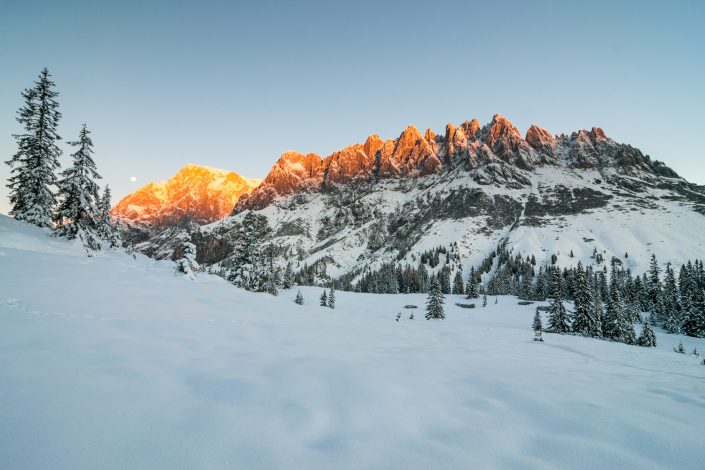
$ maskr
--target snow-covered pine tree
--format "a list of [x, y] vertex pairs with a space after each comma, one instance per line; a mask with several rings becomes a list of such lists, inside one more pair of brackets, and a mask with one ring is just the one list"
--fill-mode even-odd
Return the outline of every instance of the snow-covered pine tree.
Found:
[[483, 301], [482, 306], [485, 307], [487, 306], [487, 295], [485, 294], [483, 294]]
[[465, 290], [464, 282], [463, 281], [462, 274], [460, 270], [458, 270], [455, 275], [454, 278], [453, 284], [453, 288], [452, 290], [453, 294], [457, 294], [461, 295], [464, 294]]
[[297, 293], [296, 297], [294, 302], [299, 305], [303, 305], [304, 304], [304, 300], [301, 292], [300, 289]]
[[106, 185], [98, 203], [98, 233], [99, 237], [108, 243], [110, 248], [115, 248], [121, 245], [120, 240], [120, 235], [116, 225], [113, 221], [111, 213], [111, 191], [108, 185]]
[[83, 124], [79, 136], [79, 140], [70, 142], [68, 144], [78, 149], [71, 156], [73, 160], [72, 166], [63, 171], [57, 184], [58, 188], [57, 198], [59, 203], [55, 218], [54, 235], [71, 239], [80, 238], [87, 250], [100, 250], [100, 216], [98, 208], [99, 200], [99, 187], [95, 181], [101, 178], [92, 157], [93, 145], [88, 128]]
[[285, 269], [284, 276], [283, 274], [282, 286], [285, 290], [291, 288], [294, 282], [294, 276], [291, 262], [288, 262]]
[[674, 271], [669, 261], [666, 266], [666, 271], [661, 298], [662, 312], [664, 323], [664, 328], [670, 333], [678, 333], [680, 329], [681, 319], [681, 310], [678, 295], [678, 289], [676, 283]]
[[657, 310], [659, 306], [662, 290], [660, 278], [660, 271], [655, 254], [651, 254], [650, 265], [646, 285], [646, 296], [649, 310], [654, 314], [655, 318], [659, 321], [664, 321], [661, 317], [661, 313]]
[[568, 314], [563, 303], [564, 291], [563, 279], [559, 269], [555, 267], [550, 268], [551, 276], [551, 287], [550, 300], [548, 312], [548, 331], [561, 334], [567, 333], [571, 331]]
[[24, 134], [14, 134], [19, 149], [7, 163], [12, 168], [8, 179], [9, 197], [11, 206], [10, 214], [18, 220], [22, 220], [41, 227], [51, 227], [53, 219], [52, 212], [56, 201], [52, 186], [56, 184], [57, 178], [55, 174], [60, 165], [58, 160], [62, 152], [57, 145], [57, 141], [61, 139], [57, 132], [58, 123], [61, 117], [56, 99], [59, 93], [54, 90], [54, 82], [50, 80], [51, 74], [44, 68], [34, 86], [21, 92], [26, 103], [18, 110], [17, 120], [24, 128]]
[[445, 317], [443, 306], [444, 302], [444, 296], [441, 289], [441, 286], [438, 280], [434, 279], [430, 287], [426, 302], [426, 313], [425, 317], [427, 320], [434, 319], [444, 319]]
[[538, 309], [536, 309], [535, 314], [532, 325], [533, 330], [535, 334], [534, 341], [538, 341], [543, 342], [542, 335], [542, 323], [540, 313]]
[[196, 260], [196, 246], [188, 240], [184, 240], [181, 245], [181, 249], [182, 253], [180, 258], [176, 262], [175, 272], [184, 274], [191, 279], [195, 279], [197, 271], [199, 270], [199, 265]]
[[682, 332], [688, 336], [697, 337], [705, 337], [705, 293], [702, 288], [698, 288], [689, 310], [686, 315], [682, 327]]
[[324, 290], [320, 297], [320, 301], [319, 305], [322, 307], [327, 307], [328, 302], [327, 298], [327, 294], [325, 290]]
[[644, 322], [644, 323], [642, 332], [638, 340], [638, 345], [645, 347], [656, 347], [656, 338], [652, 328], [648, 320]]
[[268, 243], [262, 251], [262, 255], [264, 259], [262, 263], [258, 263], [260, 273], [258, 277], [260, 281], [260, 285], [259, 289], [254, 289], [263, 291], [275, 296], [278, 295], [278, 286], [281, 284], [279, 267], [276, 264], [276, 250], [273, 243]]
[[580, 260], [575, 271], [574, 286], [574, 308], [572, 326], [572, 332], [591, 337], [601, 337], [601, 325], [595, 315], [595, 310], [593, 296], [593, 292], [587, 281], [586, 273]]
[[335, 309], [335, 300], [336, 302], [335, 295], [335, 291], [334, 287], [331, 287], [327, 298], [327, 306], [332, 309]]
[[466, 285], [466, 289], [465, 293], [467, 299], [473, 299], [478, 297], [478, 280], [477, 282], [478, 277], [474, 268], [475, 267], [471, 267], [471, 269]]
[[618, 279], [618, 274], [614, 263], [613, 262], [610, 280], [609, 293], [608, 297], [604, 323], [604, 336], [615, 341], [623, 342], [627, 344], [634, 344], [636, 336], [632, 322], [622, 300], [622, 295]]

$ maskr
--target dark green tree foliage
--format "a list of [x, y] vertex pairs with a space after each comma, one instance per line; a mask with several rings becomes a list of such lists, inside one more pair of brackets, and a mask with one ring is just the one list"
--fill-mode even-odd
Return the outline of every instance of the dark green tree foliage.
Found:
[[681, 317], [681, 312], [678, 293], [678, 289], [675, 278], [675, 273], [670, 263], [667, 263], [666, 267], [664, 283], [662, 291], [662, 295], [659, 303], [662, 307], [662, 315], [664, 322], [664, 328], [670, 333], [677, 333], [680, 331]]
[[662, 321], [661, 314], [658, 309], [660, 303], [661, 291], [662, 291], [660, 277], [660, 271], [655, 254], [652, 254], [650, 261], [650, 266], [647, 279], [646, 288], [647, 307], [654, 315], [657, 320]]
[[294, 282], [294, 276], [293, 272], [292, 263], [288, 262], [286, 266], [282, 281], [282, 288], [287, 289], [291, 288]]
[[99, 237], [107, 242], [110, 248], [115, 248], [120, 246], [120, 234], [113, 220], [110, 212], [112, 207], [111, 198], [111, 190], [107, 184], [98, 203], [98, 218], [99, 228], [98, 233]]
[[13, 135], [17, 142], [18, 150], [7, 163], [12, 169], [8, 180], [9, 196], [11, 207], [10, 214], [18, 220], [22, 220], [41, 227], [51, 227], [53, 218], [52, 213], [56, 201], [53, 188], [57, 180], [55, 172], [59, 167], [59, 158], [62, 152], [56, 144], [60, 137], [57, 133], [57, 126], [62, 114], [58, 110], [57, 93], [54, 89], [54, 82], [50, 80], [51, 75], [45, 67], [41, 72], [34, 86], [23, 91], [24, 104], [18, 111], [17, 121], [24, 127], [24, 133]]
[[643, 326], [642, 332], [638, 340], [638, 345], [645, 347], [656, 347], [656, 338], [652, 328], [651, 328], [650, 324], [647, 320]]
[[591, 290], [587, 280], [587, 275], [583, 267], [581, 262], [579, 262], [575, 271], [574, 290], [574, 309], [572, 325], [572, 331], [574, 333], [586, 336], [597, 337], [601, 337], [601, 325], [598, 318], [594, 317], [596, 312], [593, 299], [593, 291]]
[[427, 320], [434, 319], [444, 319], [445, 317], [443, 306], [444, 304], [444, 296], [441, 290], [441, 286], [438, 280], [433, 280], [426, 301], [426, 314], [425, 316]]
[[462, 277], [462, 273], [459, 269], [455, 274], [453, 284], [453, 288], [452, 290], [453, 294], [461, 294], [461, 295], [465, 293], [465, 289], [464, 282]]
[[327, 307], [328, 303], [327, 294], [325, 290], [324, 290], [321, 295], [319, 301], [320, 299], [320, 301], [319, 305], [322, 307]]
[[698, 288], [692, 301], [690, 308], [685, 317], [682, 329], [683, 333], [689, 336], [696, 337], [705, 337], [705, 293], [702, 288]]
[[635, 340], [635, 334], [633, 325], [630, 320], [628, 313], [624, 306], [621, 291], [618, 280], [618, 271], [613, 263], [611, 275], [609, 294], [605, 316], [605, 327], [604, 336], [613, 340], [630, 344], [634, 344]]
[[482, 301], [483, 300], [482, 306], [485, 307], [487, 306], [487, 296], [488, 295], [484, 294], [483, 295]]
[[263, 246], [271, 236], [271, 230], [266, 217], [250, 211], [244, 217], [237, 231], [237, 241], [234, 248], [234, 253], [232, 262], [233, 266], [228, 277], [230, 281], [239, 287], [256, 291], [261, 290], [264, 283], [261, 277], [269, 261], [264, 259]]
[[332, 286], [329, 291], [329, 293], [327, 297], [327, 306], [332, 309], [335, 309], [335, 300], [336, 302], [335, 295], [335, 290]]
[[72, 166], [61, 172], [61, 178], [58, 182], [58, 197], [59, 203], [55, 218], [55, 224], [54, 235], [71, 239], [80, 238], [87, 249], [94, 250], [99, 250], [101, 246], [99, 241], [101, 228], [100, 216], [98, 208], [99, 202], [99, 188], [95, 180], [100, 179], [93, 157], [93, 143], [89, 136], [90, 132], [84, 123], [79, 135], [79, 140], [70, 142], [69, 145], [76, 147], [76, 152], [71, 155], [73, 161]]
[[276, 248], [273, 243], [269, 243], [261, 250], [261, 257], [255, 259], [255, 275], [250, 280], [252, 290], [266, 292], [274, 296], [278, 295], [278, 287], [281, 283], [281, 278], [279, 269], [276, 263]]
[[301, 292], [300, 290], [298, 291], [294, 302], [299, 305], [303, 305], [304, 304], [304, 300]]
[[551, 268], [551, 287], [550, 302], [548, 312], [548, 327], [547, 331], [561, 334], [570, 332], [571, 330], [568, 314], [563, 303], [564, 293], [563, 279], [558, 268]]
[[538, 309], [536, 309], [535, 314], [533, 321], [532, 326], [533, 331], [535, 332], [534, 341], [538, 341], [543, 342], [542, 335], [542, 323], [540, 313]]

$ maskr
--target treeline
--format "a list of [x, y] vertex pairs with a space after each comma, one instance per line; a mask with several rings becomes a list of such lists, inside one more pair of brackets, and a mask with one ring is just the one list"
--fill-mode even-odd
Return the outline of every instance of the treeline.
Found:
[[23, 133], [13, 135], [17, 143], [18, 150], [7, 163], [11, 168], [8, 184], [11, 208], [9, 213], [17, 220], [25, 221], [40, 227], [52, 228], [55, 235], [69, 239], [80, 239], [88, 252], [99, 250], [105, 245], [116, 248], [119, 244], [119, 234], [110, 214], [111, 202], [110, 188], [106, 186], [101, 194], [96, 180], [101, 179], [93, 158], [93, 143], [86, 124], [79, 130], [78, 139], [67, 143], [76, 150], [70, 156], [72, 165], [59, 173], [62, 152], [57, 143], [62, 139], [58, 133], [58, 126], [61, 116], [57, 99], [58, 95], [49, 72], [45, 67], [41, 72], [34, 86], [23, 91], [24, 105], [17, 111], [17, 121], [22, 125]]

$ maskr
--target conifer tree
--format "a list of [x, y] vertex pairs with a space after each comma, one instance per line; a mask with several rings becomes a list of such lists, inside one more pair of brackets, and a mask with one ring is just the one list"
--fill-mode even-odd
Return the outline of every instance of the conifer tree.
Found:
[[656, 338], [654, 333], [648, 321], [645, 321], [644, 323], [642, 332], [638, 340], [638, 345], [645, 347], [656, 347]]
[[635, 342], [635, 334], [633, 325], [630, 320], [629, 315], [623, 303], [618, 279], [617, 270], [613, 263], [611, 275], [609, 294], [605, 316], [605, 326], [604, 335], [612, 340], [631, 344]]
[[99, 188], [95, 180], [101, 178], [92, 157], [93, 149], [92, 141], [89, 136], [90, 132], [84, 123], [79, 135], [79, 140], [68, 143], [78, 149], [72, 154], [73, 164], [61, 173], [61, 178], [58, 182], [58, 199], [59, 203], [55, 218], [56, 225], [54, 231], [55, 235], [71, 239], [80, 238], [87, 249], [96, 250], [101, 249], [99, 240], [101, 225], [98, 207], [99, 199]]
[[54, 91], [54, 84], [48, 71], [45, 67], [41, 72], [34, 86], [21, 92], [25, 102], [18, 111], [17, 121], [24, 127], [24, 134], [14, 134], [19, 149], [7, 163], [12, 168], [8, 179], [9, 197], [11, 206], [10, 214], [18, 220], [22, 220], [41, 227], [51, 227], [53, 218], [52, 213], [56, 200], [52, 187], [57, 183], [55, 172], [60, 166], [58, 159], [62, 153], [56, 142], [61, 139], [57, 132], [58, 123], [61, 117], [56, 99], [58, 92]]
[[300, 289], [297, 293], [296, 297], [294, 302], [299, 305], [303, 305], [304, 304], [304, 300], [301, 292]]
[[196, 246], [188, 240], [184, 240], [181, 245], [182, 256], [176, 263], [176, 272], [179, 273], [184, 274], [193, 280], [196, 276], [196, 273], [199, 269], [199, 265], [196, 261]]
[[453, 293], [462, 295], [465, 291], [465, 287], [464, 284], [460, 270], [457, 270], [455, 276], [454, 275], [453, 288]]
[[328, 304], [327, 295], [326, 291], [324, 290], [320, 297], [320, 304], [318, 304], [322, 307], [327, 307]]
[[327, 298], [327, 306], [332, 309], [335, 309], [335, 291], [334, 287], [331, 287]]
[[648, 307], [651, 312], [654, 313], [656, 318], [661, 322], [660, 313], [656, 309], [658, 308], [661, 295], [660, 271], [655, 254], [651, 254], [650, 265], [646, 286], [646, 292]]
[[585, 271], [584, 272], [582, 264], [579, 260], [575, 273], [574, 286], [574, 309], [572, 327], [572, 332], [586, 336], [597, 337], [601, 337], [601, 325], [598, 318], [594, 317], [596, 312], [593, 299], [593, 293], [588, 284]]
[[111, 213], [111, 190], [107, 184], [98, 203], [98, 233], [99, 237], [107, 242], [112, 249], [120, 246], [120, 235], [113, 221]]
[[536, 309], [535, 314], [532, 325], [532, 327], [535, 333], [534, 341], [538, 341], [543, 342], [542, 335], [542, 323], [540, 313], [538, 309]]
[[426, 314], [425, 316], [427, 320], [434, 319], [444, 319], [445, 316], [443, 308], [444, 300], [444, 296], [441, 290], [441, 286], [438, 280], [434, 280], [431, 284], [426, 302]]
[[483, 294], [483, 302], [482, 306], [485, 307], [487, 306], [487, 295], [485, 294]]
[[670, 333], [677, 333], [680, 329], [681, 317], [680, 306], [678, 296], [678, 289], [676, 283], [674, 270], [671, 266], [671, 262], [666, 264], [666, 273], [661, 297], [662, 313], [664, 321], [664, 328]]
[[693, 301], [683, 323], [682, 330], [684, 334], [694, 337], [705, 337], [705, 293], [702, 289], [698, 288]]
[[563, 303], [564, 293], [563, 279], [560, 272], [557, 268], [551, 268], [551, 290], [548, 319], [548, 327], [547, 331], [562, 334], [570, 332], [570, 326], [568, 314]]
[[294, 282], [294, 276], [291, 262], [288, 262], [285, 269], [284, 276], [283, 274], [282, 286], [285, 290], [291, 288]]

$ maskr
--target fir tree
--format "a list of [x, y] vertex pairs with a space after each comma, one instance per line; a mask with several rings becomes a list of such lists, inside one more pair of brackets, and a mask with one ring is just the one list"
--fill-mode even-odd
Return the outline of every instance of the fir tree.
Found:
[[655, 254], [651, 254], [650, 265], [646, 286], [647, 301], [649, 310], [654, 313], [656, 318], [660, 321], [663, 321], [658, 310], [661, 293], [660, 271]]
[[680, 353], [681, 354], [685, 354], [685, 350], [683, 345], [682, 342], [679, 342], [678, 348], [674, 347], [674, 352]]
[[284, 276], [283, 274], [282, 286], [285, 290], [291, 288], [294, 282], [294, 276], [291, 262], [288, 262], [285, 269]]
[[304, 304], [304, 300], [301, 292], [300, 290], [298, 291], [294, 302], [299, 305], [303, 305]]
[[107, 242], [112, 249], [120, 246], [120, 235], [113, 221], [111, 213], [111, 190], [107, 184], [98, 203], [98, 233], [99, 237]]
[[605, 336], [616, 341], [633, 344], [635, 340], [635, 334], [633, 325], [630, 320], [629, 315], [623, 303], [615, 265], [613, 264], [610, 282], [609, 294], [605, 316], [605, 325], [604, 332]]
[[55, 218], [56, 225], [54, 231], [55, 235], [71, 239], [80, 238], [87, 249], [96, 250], [100, 249], [100, 242], [101, 222], [98, 208], [99, 202], [99, 188], [95, 180], [101, 178], [92, 157], [93, 149], [92, 141], [89, 136], [90, 132], [84, 123], [81, 130], [77, 141], [69, 142], [71, 146], [77, 147], [76, 153], [72, 153], [73, 165], [61, 173], [61, 178], [58, 182], [58, 197], [59, 203]]
[[335, 291], [334, 287], [331, 287], [329, 293], [327, 300], [327, 306], [332, 309], [335, 309]]
[[638, 345], [645, 347], [656, 347], [656, 338], [654, 333], [648, 321], [644, 322], [644, 323], [642, 332], [638, 340]]
[[182, 254], [180, 259], [176, 263], [176, 272], [179, 273], [184, 274], [190, 278], [194, 279], [199, 268], [199, 265], [196, 261], [196, 248], [194, 244], [189, 241], [183, 241], [181, 245], [181, 250]]
[[327, 307], [328, 302], [327, 298], [327, 294], [325, 290], [324, 290], [320, 297], [320, 304], [318, 304], [322, 307]]
[[487, 306], [487, 295], [485, 294], [483, 294], [483, 301], [482, 306], [485, 307]]
[[457, 294], [461, 295], [464, 294], [465, 290], [464, 284], [461, 273], [458, 269], [454, 277], [453, 286], [453, 294]]
[[702, 289], [698, 288], [693, 301], [690, 306], [690, 308], [685, 317], [682, 329], [683, 333], [692, 337], [705, 337], [705, 293]]
[[431, 285], [429, 291], [426, 302], [426, 314], [425, 316], [427, 320], [434, 319], [444, 319], [445, 316], [443, 308], [444, 300], [444, 296], [441, 290], [441, 286], [438, 280], [434, 280]]
[[50, 227], [52, 223], [52, 211], [56, 201], [52, 187], [57, 181], [55, 172], [60, 166], [58, 160], [62, 152], [56, 144], [60, 137], [57, 133], [57, 126], [62, 114], [58, 110], [57, 93], [54, 89], [54, 82], [50, 80], [51, 75], [45, 67], [41, 72], [33, 88], [24, 90], [22, 94], [26, 104], [18, 110], [17, 120], [24, 128], [24, 133], [13, 135], [18, 145], [18, 150], [7, 163], [12, 168], [8, 179], [9, 197], [11, 206], [10, 214], [18, 220], [22, 220], [41, 227]]
[[671, 262], [666, 264], [666, 274], [663, 287], [660, 304], [662, 305], [661, 309], [664, 322], [664, 328], [670, 333], [678, 333], [680, 329], [681, 318], [681, 314], [678, 296], [678, 289], [676, 283], [674, 270], [671, 266]]
[[535, 314], [532, 325], [532, 327], [535, 333], [534, 341], [538, 341], [543, 342], [542, 335], [542, 323], [540, 313], [538, 309], [536, 309]]
[[588, 284], [585, 271], [584, 272], [582, 264], [579, 260], [575, 273], [574, 286], [574, 309], [572, 327], [572, 332], [586, 336], [597, 337], [601, 337], [601, 325], [595, 315], [596, 311], [594, 306], [593, 293]]
[[263, 291], [275, 296], [278, 295], [278, 287], [281, 281], [279, 268], [276, 264], [276, 258], [275, 247], [273, 243], [268, 243], [263, 251], [263, 255], [264, 259], [259, 258], [255, 271], [259, 282], [259, 286], [253, 286], [254, 290]]
[[560, 272], [557, 268], [551, 268], [551, 296], [548, 312], [548, 331], [561, 334], [570, 332], [571, 329], [567, 312], [563, 303], [564, 293], [563, 279]]

